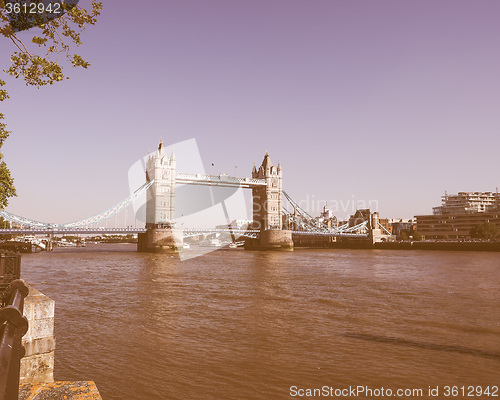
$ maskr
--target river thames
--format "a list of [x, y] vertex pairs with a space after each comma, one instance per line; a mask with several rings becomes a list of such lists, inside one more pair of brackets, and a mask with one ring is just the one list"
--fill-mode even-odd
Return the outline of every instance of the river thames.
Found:
[[136, 252], [133, 244], [110, 245], [101, 244], [22, 256], [22, 278], [56, 301], [56, 380], [94, 380], [105, 400], [194, 399], [276, 399], [301, 398], [293, 390], [324, 387], [345, 388], [358, 385], [371, 388], [423, 389], [425, 399], [429, 388], [439, 388], [439, 399], [444, 398], [444, 386], [500, 387], [500, 257], [498, 253], [421, 251], [359, 250], [297, 250], [293, 252], [255, 252], [236, 249], [218, 251], [182, 262], [172, 256]]

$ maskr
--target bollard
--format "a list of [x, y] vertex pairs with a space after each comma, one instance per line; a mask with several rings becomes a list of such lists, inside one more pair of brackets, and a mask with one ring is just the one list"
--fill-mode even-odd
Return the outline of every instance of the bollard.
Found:
[[29, 291], [24, 282], [25, 281], [19, 280], [12, 281], [4, 294], [2, 303], [6, 306], [0, 310], [0, 400], [17, 400], [19, 391], [20, 360], [24, 355], [24, 348], [21, 343], [22, 336], [25, 335], [28, 329], [28, 320], [23, 316], [24, 300]]

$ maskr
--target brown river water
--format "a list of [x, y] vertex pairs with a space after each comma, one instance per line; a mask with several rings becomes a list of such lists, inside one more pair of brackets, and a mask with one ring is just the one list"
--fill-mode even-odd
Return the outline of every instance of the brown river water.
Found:
[[[137, 253], [134, 245], [106, 245], [102, 244], [22, 256], [22, 278], [56, 301], [56, 380], [94, 380], [105, 400], [191, 399], [262, 399], [325, 398], [305, 389], [344, 389], [358, 386], [370, 389], [391, 388], [393, 398], [469, 398], [445, 395], [447, 385], [468, 392], [470, 386], [490, 389], [490, 394], [472, 397], [495, 399], [493, 386], [500, 386], [500, 257], [499, 253], [371, 250], [297, 250], [293, 252], [255, 252], [236, 249], [218, 251], [182, 262], [168, 255]], [[423, 389], [422, 395], [395, 396], [398, 389]], [[358, 392], [357, 398], [385, 398], [368, 392]], [[438, 396], [429, 397], [429, 387], [438, 389]], [[353, 398], [349, 396], [331, 396], [327, 398]]]

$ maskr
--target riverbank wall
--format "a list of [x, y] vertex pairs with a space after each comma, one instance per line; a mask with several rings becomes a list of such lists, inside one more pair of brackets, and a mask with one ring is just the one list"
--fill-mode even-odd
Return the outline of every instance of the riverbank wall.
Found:
[[365, 240], [351, 240], [331, 242], [325, 240], [313, 241], [304, 242], [294, 241], [295, 248], [320, 248], [343, 249], [367, 249], [390, 250], [427, 250], [450, 251], [477, 251], [500, 252], [500, 242], [439, 242], [417, 241], [412, 242], [408, 241], [396, 242], [378, 242], [373, 244]]
[[374, 246], [375, 249], [399, 249], [424, 250], [457, 251], [479, 251], [500, 252], [500, 242], [437, 242], [415, 241], [413, 242], [386, 242], [376, 243]]

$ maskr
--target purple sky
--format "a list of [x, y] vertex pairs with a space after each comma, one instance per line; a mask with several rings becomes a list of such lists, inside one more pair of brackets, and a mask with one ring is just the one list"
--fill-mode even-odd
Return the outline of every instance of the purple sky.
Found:
[[[12, 134], [2, 149], [14, 177], [19, 197], [11, 200], [8, 211], [42, 221], [67, 222], [95, 214], [129, 195], [127, 170], [162, 138], [167, 145], [195, 137], [206, 166], [215, 163], [212, 173], [225, 172], [249, 177], [254, 162], [260, 163], [267, 149], [274, 163], [281, 159], [285, 190], [297, 201], [309, 199], [309, 209], [315, 214], [320, 200], [335, 200], [343, 203], [376, 200], [382, 217], [405, 218], [432, 211], [445, 191], [494, 191], [500, 184], [498, 174], [500, 163], [500, 1], [331, 1], [185, 1], [147, 1], [107, 1], [99, 24], [86, 30], [79, 53], [93, 64], [88, 71], [65, 68], [71, 80], [38, 90], [6, 77], [11, 99], [1, 104]], [[7, 68], [9, 55], [15, 48], [5, 40], [1, 47], [0, 67]], [[82, 0], [79, 5], [88, 6], [89, 0]], [[341, 218], [351, 212], [338, 211]]]

